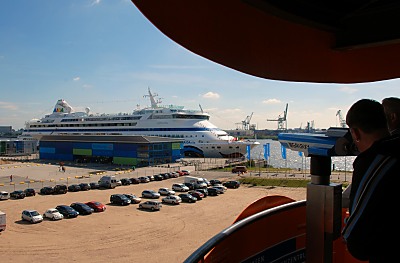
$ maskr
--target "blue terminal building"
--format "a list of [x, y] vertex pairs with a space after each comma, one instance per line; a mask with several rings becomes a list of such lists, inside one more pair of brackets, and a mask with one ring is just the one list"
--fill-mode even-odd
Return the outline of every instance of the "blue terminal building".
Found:
[[127, 165], [139, 167], [144, 167], [174, 162], [183, 157], [183, 140], [179, 139], [150, 136], [89, 136], [67, 135], [50, 135], [41, 137], [39, 144], [39, 153], [40, 159], [46, 160], [69, 161], [77, 163], [101, 163], [108, 164]]

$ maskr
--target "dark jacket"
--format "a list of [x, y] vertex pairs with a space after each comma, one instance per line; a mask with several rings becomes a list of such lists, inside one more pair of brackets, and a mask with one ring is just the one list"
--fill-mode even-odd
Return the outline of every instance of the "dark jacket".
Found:
[[354, 257], [360, 260], [368, 260], [371, 262], [389, 262], [394, 258], [399, 258], [399, 242], [395, 240], [400, 237], [397, 214], [399, 206], [398, 195], [400, 184], [400, 136], [393, 136], [374, 143], [369, 149], [358, 155], [353, 164], [354, 169], [350, 197], [350, 204], [349, 208], [350, 216], [347, 221], [342, 233], [343, 237], [346, 241], [348, 250]]

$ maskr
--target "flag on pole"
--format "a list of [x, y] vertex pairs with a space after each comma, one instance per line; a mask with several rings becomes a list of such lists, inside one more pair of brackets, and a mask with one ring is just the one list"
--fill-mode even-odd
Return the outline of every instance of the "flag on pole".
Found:
[[299, 151], [298, 154], [301, 158], [303, 156], [303, 152]]
[[251, 150], [250, 145], [247, 145], [246, 150], [247, 148], [247, 157], [249, 161], [250, 159], [251, 155], [250, 157], [250, 152]]
[[264, 157], [267, 161], [269, 159], [270, 155], [270, 143], [266, 143], [265, 145], [264, 143]]
[[281, 154], [283, 159], [286, 159], [286, 149], [282, 144], [281, 146]]

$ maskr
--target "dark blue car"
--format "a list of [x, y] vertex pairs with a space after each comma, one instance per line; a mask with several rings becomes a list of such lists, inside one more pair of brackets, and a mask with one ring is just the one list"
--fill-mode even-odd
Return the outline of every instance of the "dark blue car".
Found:
[[71, 207], [66, 205], [60, 205], [55, 208], [65, 217], [68, 218], [74, 218], [78, 216], [79, 214], [80, 213]]

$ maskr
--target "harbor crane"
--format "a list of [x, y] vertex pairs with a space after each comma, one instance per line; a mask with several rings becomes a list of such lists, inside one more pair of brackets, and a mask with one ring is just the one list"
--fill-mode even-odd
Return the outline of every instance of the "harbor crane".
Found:
[[288, 104], [287, 102], [286, 107], [283, 113], [283, 117], [282, 118], [280, 114], [277, 119], [267, 119], [267, 121], [277, 121], [278, 125], [278, 130], [287, 130], [287, 114], [288, 108]]
[[241, 123], [242, 127], [241, 129], [244, 130], [249, 130], [250, 128], [250, 122], [253, 115], [253, 112], [244, 119], [246, 120], [241, 121], [243, 122], [237, 123], [235, 124], [240, 125]]
[[347, 126], [346, 122], [342, 115], [341, 110], [338, 110], [336, 114], [337, 117], [338, 115], [340, 127], [342, 128], [346, 128]]

